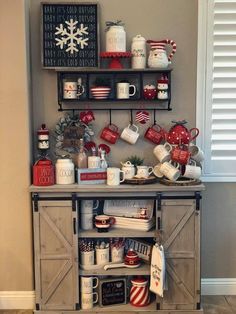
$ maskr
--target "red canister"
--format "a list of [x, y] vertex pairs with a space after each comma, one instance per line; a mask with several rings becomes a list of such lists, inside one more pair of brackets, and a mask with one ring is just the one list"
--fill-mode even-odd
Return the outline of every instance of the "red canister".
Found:
[[51, 160], [47, 159], [41, 159], [36, 162], [33, 167], [33, 184], [37, 186], [47, 186], [55, 184], [54, 173], [54, 167]]
[[131, 305], [138, 307], [140, 307], [147, 306], [150, 302], [150, 295], [148, 285], [148, 280], [145, 278], [140, 276], [136, 278], [135, 277], [132, 281], [131, 279], [132, 286], [130, 292], [130, 301]]

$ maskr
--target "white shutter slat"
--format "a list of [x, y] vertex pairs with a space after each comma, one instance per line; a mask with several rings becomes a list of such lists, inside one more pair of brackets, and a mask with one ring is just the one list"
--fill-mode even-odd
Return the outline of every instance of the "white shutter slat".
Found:
[[217, 2], [215, 1], [214, 11], [215, 15], [216, 13], [220, 13], [229, 14], [236, 13], [236, 5], [235, 1], [230, 2], [226, 1], [228, 2]]
[[223, 110], [222, 112], [222, 114], [225, 109], [228, 113], [228, 110], [233, 110], [235, 109], [236, 111], [236, 102], [230, 99], [229, 98], [229, 102], [223, 101], [225, 102], [216, 102], [216, 100], [214, 101], [212, 105], [212, 109], [213, 111], [216, 110]]

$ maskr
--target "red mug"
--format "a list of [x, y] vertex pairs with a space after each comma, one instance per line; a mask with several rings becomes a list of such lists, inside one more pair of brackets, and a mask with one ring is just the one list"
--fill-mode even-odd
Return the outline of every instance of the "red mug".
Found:
[[109, 228], [116, 222], [115, 218], [110, 216], [104, 215], [98, 215], [96, 216], [95, 217], [95, 225], [96, 227], [98, 232], [108, 232]]
[[185, 150], [179, 147], [175, 147], [171, 152], [171, 160], [177, 162], [182, 165], [187, 165], [190, 159], [191, 153], [187, 150]]
[[85, 111], [80, 113], [80, 119], [83, 123], [87, 124], [92, 121], [96, 119], [95, 118], [93, 113], [90, 109], [89, 111]]
[[101, 138], [106, 141], [112, 144], [115, 144], [120, 135], [118, 131], [118, 127], [116, 125], [112, 124], [110, 124], [103, 129], [101, 134], [100, 137]]
[[144, 137], [150, 141], [158, 145], [160, 144], [163, 138], [163, 130], [159, 125], [155, 124], [153, 126], [149, 127], [145, 133]]

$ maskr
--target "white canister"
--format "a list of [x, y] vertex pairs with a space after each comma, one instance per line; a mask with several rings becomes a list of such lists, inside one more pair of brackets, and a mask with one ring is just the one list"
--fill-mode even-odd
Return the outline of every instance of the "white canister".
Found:
[[126, 52], [126, 33], [123, 26], [113, 25], [115, 26], [110, 26], [109, 29], [106, 33], [106, 52]]
[[144, 69], [146, 66], [146, 42], [145, 38], [140, 35], [136, 35], [138, 36], [133, 37], [131, 46], [132, 60], [132, 68], [135, 69]]
[[75, 182], [74, 164], [73, 163], [71, 159], [58, 159], [56, 163], [56, 184], [74, 184]]

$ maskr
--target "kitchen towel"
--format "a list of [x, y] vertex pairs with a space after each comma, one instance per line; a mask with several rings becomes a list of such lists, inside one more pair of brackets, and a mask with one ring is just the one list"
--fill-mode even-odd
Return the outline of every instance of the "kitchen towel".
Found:
[[155, 244], [153, 247], [152, 251], [151, 264], [151, 269], [150, 276], [151, 274], [150, 283], [150, 290], [161, 297], [163, 297], [163, 293], [165, 282], [165, 263], [164, 250], [162, 245]]

